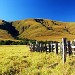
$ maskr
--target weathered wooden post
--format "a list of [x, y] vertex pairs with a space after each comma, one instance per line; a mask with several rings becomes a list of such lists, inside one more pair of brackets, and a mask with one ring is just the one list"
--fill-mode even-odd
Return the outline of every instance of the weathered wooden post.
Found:
[[73, 48], [72, 52], [74, 57], [75, 55], [75, 39], [74, 39], [72, 48]]
[[35, 50], [37, 53], [37, 50], [38, 44], [35, 44]]
[[31, 52], [32, 50], [32, 44], [29, 40], [29, 46]]
[[43, 52], [43, 45], [44, 44], [40, 43], [40, 51]]
[[68, 48], [69, 57], [72, 53], [72, 50], [70, 41], [67, 41], [68, 46], [67, 44]]
[[35, 47], [35, 51], [38, 52], [38, 46], [40, 44], [36, 41]]
[[30, 47], [31, 51], [33, 51], [33, 45], [32, 43]]
[[30, 40], [29, 42], [29, 46], [31, 44]]
[[58, 42], [55, 43], [56, 54], [58, 54]]
[[63, 50], [62, 46], [62, 42], [60, 42], [60, 52], [62, 55], [62, 48]]
[[44, 42], [42, 45], [42, 52], [44, 52]]
[[47, 51], [45, 49], [45, 44], [43, 44], [43, 52]]
[[62, 54], [63, 58], [63, 63], [67, 62], [66, 61], [66, 55], [67, 47], [66, 38], [62, 38], [62, 45], [63, 51], [62, 52], [63, 56]]
[[31, 52], [32, 50], [32, 44], [31, 43], [29, 44], [30, 50]]
[[51, 52], [51, 45], [49, 41], [48, 45], [49, 43], [49, 52]]
[[37, 40], [36, 43], [37, 44], [38, 44]]
[[75, 46], [75, 38], [74, 41], [73, 45]]
[[35, 50], [35, 44], [33, 44], [33, 53]]
[[40, 43], [38, 43], [37, 46], [37, 52], [40, 52]]
[[53, 52], [54, 48], [53, 50], [54, 45], [53, 44], [53, 40], [51, 43], [51, 52]]
[[44, 49], [47, 53], [47, 47], [45, 43]]
[[49, 52], [49, 44], [47, 42], [46, 47], [47, 45], [47, 51], [45, 52]]
[[42, 52], [43, 50], [43, 44], [41, 43], [40, 42], [38, 47], [40, 48], [38, 48], [39, 50], [37, 51]]

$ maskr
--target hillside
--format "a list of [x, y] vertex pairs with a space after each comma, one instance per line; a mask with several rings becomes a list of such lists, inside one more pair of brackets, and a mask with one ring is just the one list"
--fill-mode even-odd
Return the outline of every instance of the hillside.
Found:
[[0, 20], [0, 40], [10, 40], [14, 39], [9, 32], [8, 28], [5, 21], [4, 20]]
[[56, 40], [60, 41], [62, 37], [66, 37], [71, 40], [73, 40], [75, 37], [75, 23], [73, 22], [58, 22], [53, 20], [43, 19], [28, 19], [24, 20], [21, 20], [17, 21], [7, 22], [3, 20], [0, 20], [0, 39], [15, 39], [16, 37], [23, 38], [33, 39], [40, 40], [55, 40], [58, 41]]

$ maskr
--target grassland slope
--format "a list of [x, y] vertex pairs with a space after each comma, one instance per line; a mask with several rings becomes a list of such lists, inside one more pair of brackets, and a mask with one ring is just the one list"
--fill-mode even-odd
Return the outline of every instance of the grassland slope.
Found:
[[16, 21], [11, 24], [19, 31], [19, 37], [24, 38], [34, 39], [39, 40], [58, 40], [62, 38], [63, 37], [65, 37], [72, 40], [73, 39], [75, 38], [75, 23], [73, 22], [58, 22], [53, 20], [43, 19], [25, 19], [27, 20]]
[[6, 36], [5, 38], [6, 34], [8, 39], [13, 39], [14, 38], [15, 39], [17, 37], [21, 38], [25, 38], [39, 40], [54, 40], [58, 41], [56, 40], [60, 41], [62, 37], [65, 37], [71, 40], [73, 40], [75, 37], [75, 22], [60, 22], [52, 20], [46, 19], [28, 19], [24, 20], [21, 20], [9, 22], [3, 21], [5, 20], [0, 20], [0, 35], [1, 37], [0, 38], [4, 38], [2, 39], [6, 38]]
[[10, 40], [14, 39], [10, 33], [8, 32], [10, 28], [8, 30], [9, 25], [7, 28], [7, 24], [6, 26], [7, 22], [3, 20], [0, 20], [0, 40]]

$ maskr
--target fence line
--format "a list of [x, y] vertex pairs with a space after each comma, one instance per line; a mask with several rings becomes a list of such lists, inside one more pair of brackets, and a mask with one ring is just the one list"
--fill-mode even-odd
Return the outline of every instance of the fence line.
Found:
[[35, 52], [35, 51], [38, 52], [44, 52], [49, 53], [47, 52], [51, 53], [49, 52], [55, 52], [57, 54], [60, 52], [62, 55], [63, 63], [67, 62], [66, 61], [66, 55], [69, 54], [69, 57], [71, 55], [75, 56], [75, 41], [67, 41], [67, 39], [66, 38], [62, 38], [62, 42], [55, 42], [51, 41], [50, 43], [50, 41], [44, 44], [45, 43], [38, 43], [36, 40], [36, 44], [31, 43], [29, 42], [30, 47], [30, 51]]

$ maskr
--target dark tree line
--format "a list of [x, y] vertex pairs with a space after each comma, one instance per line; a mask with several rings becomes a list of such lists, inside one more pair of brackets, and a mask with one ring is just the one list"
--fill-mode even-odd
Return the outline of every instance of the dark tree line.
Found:
[[28, 45], [30, 40], [31, 43], [35, 43], [36, 40], [24, 39], [20, 38], [16, 39], [20, 41], [18, 41], [6, 40], [2, 40], [0, 41], [0, 45]]
[[[31, 42], [32, 44], [36, 44], [36, 40], [27, 39], [27, 38], [17, 38], [17, 40], [19, 40], [19, 41], [12, 41], [12, 40], [2, 40], [0, 41], [0, 45], [29, 45]], [[51, 41], [37, 41], [38, 43], [46, 44], [46, 43], [51, 42]], [[55, 43], [56, 41], [54, 41]], [[52, 41], [53, 42], [53, 41]]]

